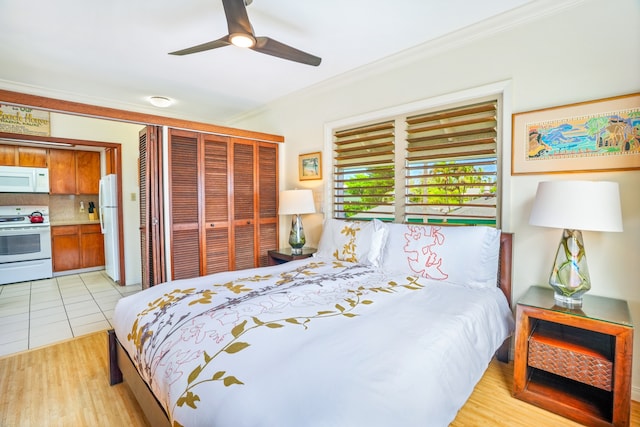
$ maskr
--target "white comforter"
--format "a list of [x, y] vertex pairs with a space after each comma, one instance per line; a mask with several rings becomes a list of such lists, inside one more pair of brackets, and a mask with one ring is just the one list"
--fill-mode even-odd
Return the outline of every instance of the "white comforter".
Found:
[[335, 427], [446, 426], [452, 421], [482, 375], [494, 353], [513, 328], [513, 317], [505, 298], [498, 289], [476, 289], [402, 276], [390, 277], [371, 267], [328, 259], [312, 258], [271, 267], [218, 274], [162, 284], [119, 301], [113, 317], [117, 336], [168, 413], [174, 425], [228, 427]]

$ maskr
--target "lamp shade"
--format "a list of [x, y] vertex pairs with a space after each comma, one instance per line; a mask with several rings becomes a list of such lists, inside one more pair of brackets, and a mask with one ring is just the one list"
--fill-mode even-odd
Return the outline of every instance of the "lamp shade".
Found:
[[281, 215], [291, 215], [315, 213], [315, 208], [312, 190], [306, 189], [301, 190], [286, 190], [281, 192], [279, 196], [279, 209], [278, 213]]
[[529, 222], [532, 225], [574, 230], [581, 230], [615, 232], [623, 232], [618, 183], [602, 181], [546, 181], [539, 183]]

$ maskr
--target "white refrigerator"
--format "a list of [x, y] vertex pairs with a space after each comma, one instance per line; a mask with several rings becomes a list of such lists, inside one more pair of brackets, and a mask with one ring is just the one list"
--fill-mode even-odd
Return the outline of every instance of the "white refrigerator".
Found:
[[120, 269], [119, 262], [118, 220], [118, 208], [117, 177], [114, 173], [102, 177], [100, 181], [99, 190], [99, 213], [101, 229], [104, 236], [105, 262], [105, 269], [107, 274], [115, 281], [120, 281], [119, 273]]

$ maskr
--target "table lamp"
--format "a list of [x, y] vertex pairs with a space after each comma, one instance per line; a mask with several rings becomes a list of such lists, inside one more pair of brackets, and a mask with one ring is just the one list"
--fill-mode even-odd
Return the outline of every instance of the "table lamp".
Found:
[[315, 208], [312, 190], [304, 189], [302, 190], [286, 190], [281, 192], [279, 198], [279, 215], [293, 215], [292, 220], [291, 229], [289, 237], [289, 243], [292, 248], [292, 254], [298, 255], [302, 253], [302, 248], [306, 242], [302, 222], [300, 214], [315, 213]]
[[582, 297], [591, 287], [582, 234], [581, 230], [619, 232], [623, 231], [618, 183], [601, 181], [548, 181], [539, 183], [529, 221], [532, 225], [564, 229], [556, 255], [549, 282], [555, 293], [554, 298], [560, 305], [568, 307], [582, 307]]

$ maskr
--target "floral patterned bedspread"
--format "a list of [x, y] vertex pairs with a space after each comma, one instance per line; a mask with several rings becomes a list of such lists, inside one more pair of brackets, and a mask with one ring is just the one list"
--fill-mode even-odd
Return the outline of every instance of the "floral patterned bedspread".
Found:
[[115, 332], [139, 371], [165, 409], [174, 426], [254, 427], [448, 425], [473, 389], [498, 346], [513, 330], [513, 317], [504, 296], [496, 289], [475, 289], [433, 282], [415, 277], [391, 277], [373, 267], [321, 258], [311, 258], [271, 267], [225, 273], [166, 283], [120, 300], [114, 312]]

